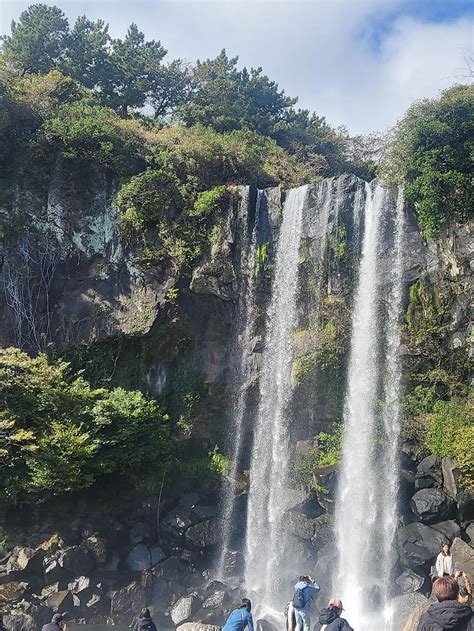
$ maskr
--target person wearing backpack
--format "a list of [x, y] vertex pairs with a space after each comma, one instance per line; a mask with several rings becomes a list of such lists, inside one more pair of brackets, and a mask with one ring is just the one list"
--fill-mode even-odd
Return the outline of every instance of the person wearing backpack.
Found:
[[319, 616], [319, 622], [322, 626], [320, 631], [353, 631], [352, 627], [349, 624], [346, 619], [340, 617], [343, 610], [342, 600], [338, 598], [332, 598], [329, 602], [328, 607], [322, 610]]
[[143, 608], [141, 611], [139, 616], [134, 626], [133, 631], [157, 631], [156, 626], [151, 617], [150, 612], [148, 608]]
[[296, 631], [310, 631], [310, 609], [313, 596], [320, 591], [320, 587], [311, 576], [303, 575], [296, 584], [292, 601], [296, 622]]
[[247, 631], [254, 631], [253, 621], [251, 613], [251, 601], [247, 598], [242, 598], [240, 606], [231, 612], [222, 630], [223, 631], [244, 631], [245, 627], [247, 627]]

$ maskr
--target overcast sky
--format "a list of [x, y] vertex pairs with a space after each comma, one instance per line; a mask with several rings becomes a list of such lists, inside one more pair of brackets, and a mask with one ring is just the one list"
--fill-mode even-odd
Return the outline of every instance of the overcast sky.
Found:
[[[299, 97], [299, 105], [316, 111], [334, 125], [346, 125], [352, 133], [382, 131], [393, 125], [414, 99], [435, 96], [441, 90], [462, 79], [465, 55], [474, 50], [473, 35], [474, 3], [463, 0], [333, 0], [227, 1], [97, 0], [60, 0], [46, 3], [61, 7], [72, 23], [79, 14], [94, 19], [102, 18], [109, 23], [112, 36], [123, 36], [129, 23], [136, 22], [148, 39], [159, 39], [169, 52], [169, 58], [178, 57], [191, 60], [216, 56], [223, 47], [232, 56], [238, 55], [242, 65], [260, 67], [290, 95]], [[31, 3], [20, 0], [0, 0], [0, 33], [9, 32], [11, 22]]]

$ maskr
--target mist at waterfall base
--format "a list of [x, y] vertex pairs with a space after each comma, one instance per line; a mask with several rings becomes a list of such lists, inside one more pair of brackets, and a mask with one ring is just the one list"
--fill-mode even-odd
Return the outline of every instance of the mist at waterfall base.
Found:
[[[402, 276], [404, 217], [402, 192], [359, 181], [352, 200], [354, 239], [362, 243], [355, 248], [353, 262], [357, 269], [353, 300], [351, 345], [345, 394], [343, 451], [335, 513], [335, 546], [332, 552], [333, 576], [321, 574], [314, 577], [329, 591], [343, 599], [347, 618], [356, 630], [391, 631], [390, 600], [393, 560], [393, 542], [397, 521], [397, 498], [398, 476], [397, 457], [399, 426], [398, 403], [400, 389], [399, 326], [402, 302]], [[244, 582], [246, 594], [253, 598], [257, 615], [276, 620], [292, 595], [295, 579], [302, 573], [314, 573], [314, 568], [307, 567], [300, 549], [296, 550], [284, 516], [295, 504], [289, 473], [295, 445], [291, 423], [293, 336], [298, 325], [299, 257], [305, 205], [310, 197], [316, 208], [318, 249], [315, 254], [316, 280], [311, 298], [318, 315], [321, 290], [326, 279], [322, 274], [328, 253], [328, 218], [337, 227], [341, 197], [341, 179], [332, 178], [287, 192], [274, 257], [274, 276], [267, 314], [259, 389], [259, 403], [254, 415], [249, 470], [249, 483], [244, 551], [245, 563]], [[254, 334], [253, 307], [256, 280], [251, 278], [241, 299], [238, 360], [242, 364], [237, 372], [233, 442], [231, 453], [230, 478], [238, 475], [246, 402], [246, 385], [250, 375], [245, 349]], [[231, 521], [235, 516], [232, 489], [228, 490], [224, 503], [224, 540], [219, 560], [219, 576], [223, 577], [224, 557], [230, 546]], [[254, 266], [258, 217], [257, 211], [247, 260]], [[257, 209], [263, 200], [260, 192], [257, 198]], [[327, 604], [319, 601], [317, 609]]]

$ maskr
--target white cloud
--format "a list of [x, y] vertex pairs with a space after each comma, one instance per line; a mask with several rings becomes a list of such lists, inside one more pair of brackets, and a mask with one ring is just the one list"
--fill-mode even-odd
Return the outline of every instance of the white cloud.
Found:
[[[110, 23], [110, 31], [115, 36], [122, 36], [130, 21], [135, 21], [148, 37], [160, 39], [171, 56], [192, 59], [215, 56], [224, 46], [230, 55], [239, 55], [241, 64], [259, 66], [290, 95], [300, 96], [300, 105], [324, 114], [331, 124], [344, 124], [354, 133], [383, 130], [394, 124], [413, 100], [436, 95], [442, 89], [453, 83], [456, 69], [463, 65], [464, 49], [472, 48], [472, 26], [466, 18], [438, 24], [403, 16], [406, 0], [316, 0], [301, 2], [297, 0], [275, 1], [187, 1], [135, 0], [82, 2], [56, 0], [71, 20], [83, 13], [94, 19], [102, 18]], [[7, 31], [11, 19], [17, 16], [30, 2], [1, 0], [0, 31]], [[371, 36], [381, 23], [385, 26], [378, 48], [373, 47]]]

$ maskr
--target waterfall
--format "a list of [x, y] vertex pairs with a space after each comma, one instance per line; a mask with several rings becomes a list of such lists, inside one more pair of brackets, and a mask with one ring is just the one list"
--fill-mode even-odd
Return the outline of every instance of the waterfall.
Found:
[[[263, 191], [257, 190], [254, 221], [251, 235], [246, 264], [248, 279], [239, 308], [238, 320], [239, 324], [238, 328], [239, 332], [234, 349], [236, 357], [236, 367], [234, 381], [235, 395], [232, 414], [233, 422], [232, 444], [230, 446], [230, 465], [227, 477], [229, 483], [226, 487], [223, 499], [222, 520], [222, 541], [216, 568], [217, 578], [224, 579], [226, 556], [229, 550], [234, 530], [235, 506], [235, 486], [238, 474], [244, 437], [244, 423], [246, 408], [247, 392], [251, 369], [251, 365], [249, 361], [249, 349], [255, 325], [255, 318], [252, 310], [255, 300], [255, 292], [256, 282], [255, 271], [258, 231]], [[245, 227], [243, 238], [245, 244], [248, 239], [247, 222], [243, 222]]]
[[[391, 623], [383, 613], [387, 608], [392, 560], [391, 552], [396, 523], [396, 499], [398, 483], [397, 454], [399, 429], [398, 402], [400, 387], [400, 369], [398, 357], [399, 339], [398, 327], [402, 300], [402, 265], [404, 220], [403, 215], [403, 193], [399, 192], [396, 207], [394, 248], [389, 257], [389, 298], [385, 332], [381, 325], [382, 296], [380, 270], [382, 220], [389, 207], [390, 191], [368, 183], [365, 187], [364, 231], [358, 281], [353, 307], [351, 349], [349, 361], [344, 418], [345, 429], [336, 512], [336, 532], [338, 552], [338, 568], [333, 583], [333, 592], [342, 598], [350, 623], [354, 628], [369, 631], [389, 631]], [[382, 416], [382, 425], [385, 429], [384, 435], [379, 436], [378, 420], [380, 415], [378, 399], [381, 393], [385, 399]], [[380, 366], [383, 349], [386, 353], [385, 362]], [[376, 443], [378, 451], [381, 465], [377, 466]]]
[[265, 605], [273, 605], [278, 586], [283, 579], [282, 573], [286, 539], [283, 517], [287, 504], [288, 490], [286, 481], [289, 463], [289, 444], [287, 410], [291, 392], [292, 333], [295, 327], [299, 252], [302, 222], [302, 212], [308, 188], [304, 186], [289, 191], [285, 201], [275, 260], [275, 272], [268, 315], [262, 374], [260, 381], [260, 400], [256, 422], [250, 467], [250, 481], [247, 517], [245, 582], [247, 590], [258, 591], [260, 602]]

